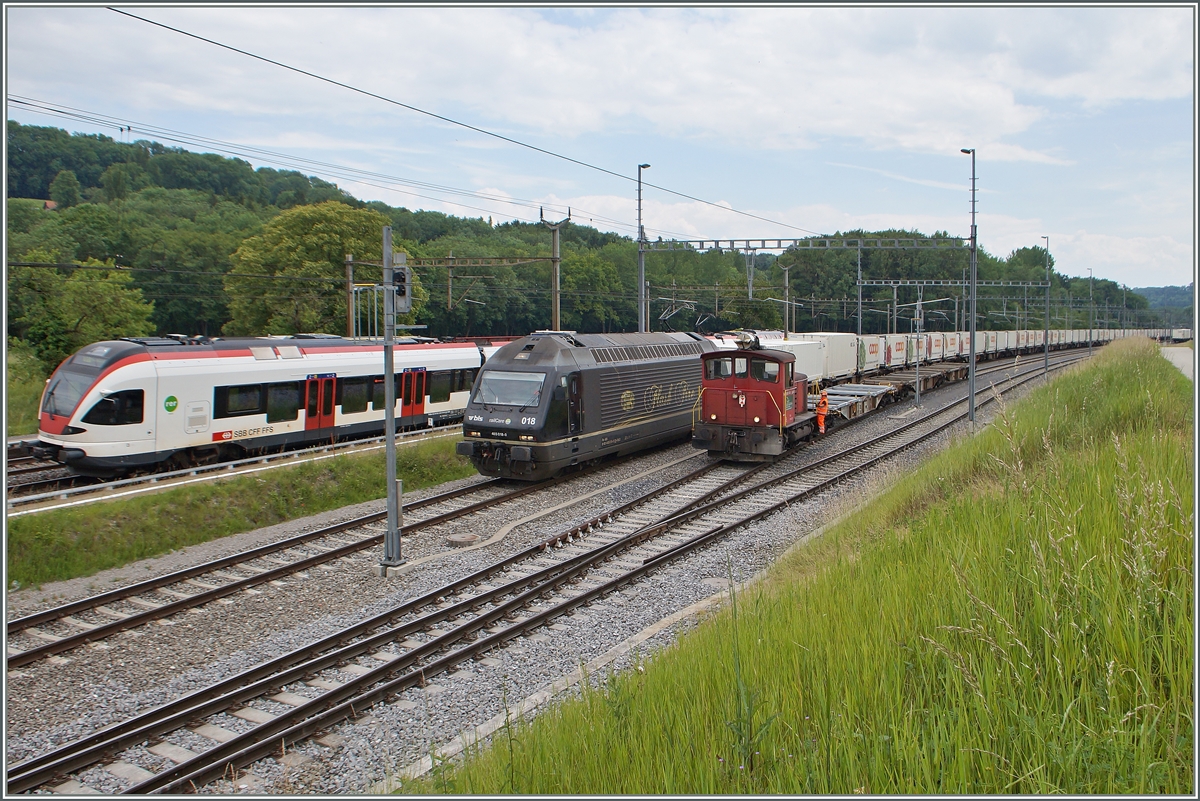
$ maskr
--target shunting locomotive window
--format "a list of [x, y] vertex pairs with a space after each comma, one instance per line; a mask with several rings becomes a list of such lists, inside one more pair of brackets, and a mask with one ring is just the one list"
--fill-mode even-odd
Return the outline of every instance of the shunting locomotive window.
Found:
[[104, 397], [93, 406], [82, 419], [82, 422], [97, 425], [118, 425], [139, 424], [143, 422], [144, 399], [144, 390], [138, 389], [117, 392]]
[[715, 380], [728, 378], [732, 373], [732, 359], [727, 357], [710, 359], [705, 362], [707, 380]]
[[302, 397], [302, 392], [299, 382], [282, 382], [267, 385], [267, 423], [293, 421], [297, 419]]
[[755, 380], [772, 383], [777, 383], [779, 372], [779, 363], [758, 358], [751, 359], [751, 375]]
[[225, 387], [215, 387], [214, 392], [214, 419], [221, 418], [258, 414], [263, 412], [263, 384], [258, 384]]
[[745, 357], [736, 357], [734, 360], [734, 377], [743, 378], [747, 377], [748, 371], [748, 359]]

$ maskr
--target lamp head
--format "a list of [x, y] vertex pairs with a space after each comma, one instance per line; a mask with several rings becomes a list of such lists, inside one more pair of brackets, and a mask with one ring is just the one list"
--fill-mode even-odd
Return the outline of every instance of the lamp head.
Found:
[[974, 149], [963, 148], [962, 147], [961, 152], [965, 154], [972, 154], [975, 152]]
[[638, 167], [640, 169], [647, 169], [651, 167], [651, 165], [649, 164], [639, 164]]

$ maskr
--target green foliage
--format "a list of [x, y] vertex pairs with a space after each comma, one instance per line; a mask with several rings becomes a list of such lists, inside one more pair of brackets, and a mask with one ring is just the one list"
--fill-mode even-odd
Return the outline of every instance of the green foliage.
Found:
[[[112, 268], [112, 263], [88, 260], [82, 269], [65, 269], [26, 267], [11, 267], [8, 277], [9, 313], [9, 330], [32, 347], [46, 369], [51, 370], [74, 351], [92, 342], [130, 336], [144, 336], [154, 332], [150, 318], [154, 306], [143, 300], [141, 290], [134, 287], [130, 273]], [[30, 261], [54, 262], [53, 254], [35, 251], [27, 255]]]
[[[11, 262], [36, 249], [63, 260], [110, 259], [139, 268], [134, 281], [155, 304], [154, 322], [158, 333], [277, 332], [315, 328], [341, 333], [345, 325], [335, 308], [345, 300], [334, 284], [344, 273], [330, 257], [324, 290], [279, 279], [223, 279], [233, 264], [232, 254], [281, 212], [333, 203], [378, 214], [376, 228], [388, 223], [413, 258], [471, 258], [532, 259], [519, 265], [455, 267], [453, 281], [446, 267], [418, 268], [420, 308], [405, 321], [426, 325], [429, 336], [520, 335], [551, 326], [550, 230], [538, 223], [502, 222], [361, 202], [327, 181], [293, 171], [253, 167], [243, 160], [190, 152], [147, 141], [123, 144], [104, 136], [85, 136], [9, 122], [9, 198], [46, 198], [55, 176], [75, 173], [83, 202], [60, 204], [62, 214], [34, 213], [33, 207], [10, 205], [8, 255]], [[721, 330], [738, 327], [782, 328], [787, 266], [797, 330], [856, 331], [857, 251], [796, 249], [779, 255], [756, 254], [753, 264], [754, 299], [748, 297], [745, 253], [679, 250], [645, 253], [652, 330]], [[562, 325], [582, 331], [632, 331], [637, 329], [637, 246], [630, 239], [569, 222], [562, 229]], [[1097, 328], [1132, 324], [1191, 325], [1191, 307], [1151, 316], [1144, 299], [1110, 281], [1073, 279], [1052, 273], [1052, 328], [1086, 328], [1089, 324], [1089, 290], [1094, 294]], [[966, 249], [935, 251], [863, 250], [862, 267], [866, 279], [961, 279], [969, 262]], [[1040, 327], [1045, 309], [1041, 289], [1000, 288], [980, 295], [980, 328]], [[1026, 246], [1001, 259], [979, 251], [979, 278], [1043, 281], [1046, 251]], [[886, 331], [892, 293], [888, 287], [865, 287], [864, 333]], [[927, 298], [927, 330], [955, 330], [953, 301]], [[908, 331], [916, 290], [901, 287], [898, 331]], [[850, 237], [924, 238], [918, 231], [845, 232]], [[666, 298], [690, 302], [695, 309], [659, 319], [671, 304]], [[949, 299], [961, 294], [954, 288], [938, 294]]]
[[[287, 334], [306, 332], [345, 332], [346, 308], [344, 259], [350, 253], [356, 261], [379, 262], [382, 256], [382, 228], [389, 223], [387, 218], [371, 209], [357, 209], [331, 201], [314, 206], [302, 206], [287, 210], [266, 224], [260, 233], [245, 240], [233, 257], [234, 266], [224, 279], [230, 298], [230, 319], [223, 332], [234, 335]], [[415, 288], [412, 317], [419, 313], [423, 293]], [[287, 281], [263, 279], [263, 275], [286, 277]]]
[[38, 408], [47, 375], [47, 371], [32, 347], [23, 341], [10, 337], [7, 342], [5, 400], [7, 411], [7, 435], [12, 436], [36, 433], [38, 426]]
[[50, 184], [49, 190], [50, 196], [59, 209], [64, 210], [78, 204], [81, 199], [81, 186], [74, 173], [69, 170], [61, 170]]
[[[1194, 794], [1194, 427], [1191, 384], [1144, 340], [1107, 345], [1088, 368], [1077, 370], [1004, 411], [994, 426], [929, 461], [880, 497], [785, 558], [759, 586], [738, 595], [737, 606], [712, 616], [638, 672], [627, 672], [515, 729], [520, 748], [493, 748], [468, 761], [444, 781], [458, 793], [490, 794], [507, 790], [532, 794], [1069, 794]], [[437, 791], [426, 781], [411, 790]], [[777, 716], [764, 728], [765, 710]]]
[[[300, 464], [252, 475], [171, 489], [157, 494], [11, 518], [7, 522], [8, 578], [25, 586], [88, 575], [191, 545], [352, 504], [385, 497], [385, 464], [381, 452]], [[405, 446], [397, 449], [397, 475], [411, 491], [474, 474], [468, 461], [454, 454], [455, 442], [451, 437]]]

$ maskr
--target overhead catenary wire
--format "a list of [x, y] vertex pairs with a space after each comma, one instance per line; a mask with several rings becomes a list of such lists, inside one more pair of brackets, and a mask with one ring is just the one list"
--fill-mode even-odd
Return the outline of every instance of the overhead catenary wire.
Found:
[[[108, 10], [181, 35], [254, 59], [393, 105], [527, 149], [615, 177], [632, 182], [639, 179], [578, 159], [543, 148], [409, 104], [297, 67], [175, 27], [108, 6]], [[647, 182], [640, 182], [645, 186], [679, 197], [792, 230], [820, 236], [819, 232], [781, 222], [665, 187]]]

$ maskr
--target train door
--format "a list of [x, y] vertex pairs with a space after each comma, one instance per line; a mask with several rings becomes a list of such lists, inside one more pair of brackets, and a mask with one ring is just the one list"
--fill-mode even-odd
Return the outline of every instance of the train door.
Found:
[[316, 435], [322, 437], [324, 430], [331, 430], [334, 425], [335, 377], [331, 376], [310, 376], [306, 382], [306, 409], [305, 432], [323, 432]]
[[[401, 402], [401, 417], [406, 419], [411, 418], [418, 418], [424, 415], [424, 408], [426, 388], [426, 371], [405, 371], [402, 375], [402, 384], [400, 396]], [[409, 423], [414, 425], [416, 420]]]
[[580, 373], [572, 373], [567, 377], [568, 423], [568, 435], [577, 436], [582, 430], [582, 385]]
[[734, 364], [733, 377], [741, 380], [737, 382], [742, 388], [724, 391], [729, 394], [726, 403], [726, 417], [729, 425], [747, 425], [752, 416], [753, 407], [751, 403], [752, 394], [747, 391], [749, 371], [749, 357], [742, 355], [736, 355], [733, 360]]

